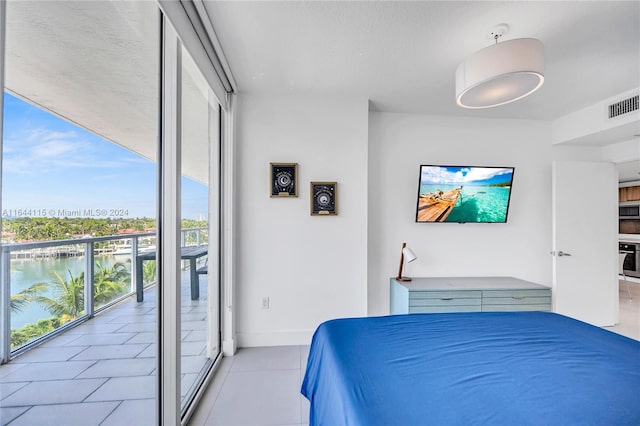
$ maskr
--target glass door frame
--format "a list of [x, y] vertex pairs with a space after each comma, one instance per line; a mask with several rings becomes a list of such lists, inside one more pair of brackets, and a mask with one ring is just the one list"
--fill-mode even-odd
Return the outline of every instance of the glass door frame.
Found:
[[181, 112], [180, 93], [181, 65], [181, 44], [177, 34], [162, 14], [161, 41], [162, 39], [161, 58], [160, 106], [161, 112], [158, 163], [158, 197], [157, 258], [158, 308], [157, 369], [158, 391], [156, 406], [158, 425], [179, 424], [181, 418], [180, 410], [180, 322], [176, 320], [180, 314], [180, 271], [175, 259], [180, 257], [180, 190], [181, 160], [180, 156], [181, 138], [180, 120]]
[[[224, 255], [229, 244], [230, 236], [225, 216], [233, 211], [232, 203], [226, 204], [229, 196], [226, 192], [231, 189], [230, 180], [233, 156], [226, 153], [232, 146], [231, 133], [226, 130], [232, 122], [231, 114], [219, 104], [217, 110], [209, 108], [209, 124], [218, 122], [218, 134], [209, 134], [209, 142], [217, 144], [210, 148], [210, 168], [217, 174], [209, 179], [210, 222], [209, 226], [210, 244], [215, 237], [215, 247], [210, 247], [208, 283], [215, 287], [218, 308], [209, 312], [217, 315], [217, 329], [210, 331], [210, 338], [217, 341], [218, 352], [211, 355], [211, 361], [197, 391], [181, 411], [181, 340], [180, 317], [181, 303], [179, 259], [180, 255], [181, 207], [182, 93], [182, 54], [183, 43], [175, 29], [163, 13], [161, 40], [162, 44], [161, 67], [161, 127], [158, 160], [158, 308], [160, 314], [158, 321], [158, 385], [157, 412], [159, 424], [168, 425], [185, 424], [193, 412], [222, 357], [224, 345], [231, 341], [235, 351], [235, 339], [225, 331], [233, 326], [231, 304], [233, 292], [230, 279], [224, 271], [232, 261], [232, 256]], [[227, 355], [234, 354], [226, 348], [223, 352]], [[210, 88], [208, 96], [216, 98]]]
[[[3, 308], [9, 306], [9, 302], [11, 290], [2, 286], [0, 290], [0, 362], [8, 362], [10, 357], [10, 310]], [[4, 93], [5, 83], [5, 68], [6, 34], [6, 1], [0, 1], [0, 88], [2, 93]], [[4, 96], [0, 96], [0, 211], [2, 211], [2, 187], [3, 165], [3, 147], [4, 101]], [[2, 229], [2, 215], [0, 215], [0, 234]], [[0, 273], [5, 274], [10, 274], [10, 271], [1, 270]], [[1, 282], [8, 282], [5, 278]]]

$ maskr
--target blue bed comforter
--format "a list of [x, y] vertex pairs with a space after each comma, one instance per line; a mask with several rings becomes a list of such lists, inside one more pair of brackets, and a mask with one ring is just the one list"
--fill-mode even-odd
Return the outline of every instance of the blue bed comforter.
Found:
[[640, 425], [640, 342], [557, 314], [541, 312], [483, 312], [476, 313], [418, 314], [333, 320], [320, 324], [313, 337], [301, 393], [310, 400], [310, 425], [345, 425], [459, 425], [482, 424], [505, 425]]

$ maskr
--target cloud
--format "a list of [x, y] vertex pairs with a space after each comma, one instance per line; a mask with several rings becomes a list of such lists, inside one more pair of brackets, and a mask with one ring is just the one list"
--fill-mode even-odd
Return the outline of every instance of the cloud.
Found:
[[474, 167], [468, 171], [468, 172], [464, 177], [466, 182], [479, 181], [483, 181], [488, 180], [496, 176], [506, 174], [510, 174], [513, 170], [510, 168], [486, 168]]
[[97, 169], [106, 168], [111, 169], [125, 167], [125, 159], [110, 157], [113, 153], [105, 154], [104, 144], [110, 144], [106, 140], [101, 144], [94, 142], [75, 131], [59, 131], [42, 128], [15, 130], [4, 142], [4, 170], [8, 173], [15, 173], [25, 175], [42, 174], [49, 170], [53, 170], [57, 168], [67, 169]]
[[146, 164], [153, 163], [152, 161], [146, 158], [142, 157], [132, 157], [128, 158], [125, 158], [121, 160], [126, 163], [142, 164]]
[[[3, 148], [3, 205], [19, 208], [26, 206], [44, 206], [49, 209], [102, 206], [107, 201], [113, 206], [127, 206], [130, 216], [152, 216], [155, 208], [154, 199], [156, 182], [154, 176], [155, 167], [153, 163], [120, 146], [27, 104], [15, 99], [14, 105], [5, 104], [5, 115]], [[148, 200], [138, 206], [138, 200]]]
[[78, 148], [78, 146], [72, 142], [60, 140], [50, 140], [36, 146], [30, 152], [36, 157], [52, 158], [59, 157], [63, 158], [68, 155], [76, 155]]
[[28, 141], [43, 142], [56, 141], [72, 139], [78, 139], [78, 133], [72, 130], [64, 132], [41, 128], [36, 128], [34, 129], [30, 129], [26, 138]]
[[429, 183], [438, 184], [461, 184], [480, 181], [485, 181], [500, 175], [512, 173], [512, 168], [494, 168], [472, 167], [448, 168], [436, 166], [428, 166], [423, 168], [421, 177], [421, 181], [424, 185]]

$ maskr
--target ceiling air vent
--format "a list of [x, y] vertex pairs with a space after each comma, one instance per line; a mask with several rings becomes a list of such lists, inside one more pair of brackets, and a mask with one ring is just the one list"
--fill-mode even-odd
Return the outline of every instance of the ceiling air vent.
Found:
[[608, 119], [614, 118], [634, 111], [639, 111], [639, 95], [637, 95], [632, 97], [615, 103], [608, 106]]

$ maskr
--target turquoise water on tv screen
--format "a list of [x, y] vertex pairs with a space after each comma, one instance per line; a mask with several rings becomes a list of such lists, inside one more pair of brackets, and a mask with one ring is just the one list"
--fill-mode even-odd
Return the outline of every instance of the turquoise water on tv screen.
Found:
[[[455, 206], [445, 222], [505, 222], [506, 220], [510, 191], [510, 187], [475, 185], [464, 185], [461, 198]], [[421, 194], [432, 192], [439, 190], [446, 191], [459, 187], [461, 185], [421, 185]]]

